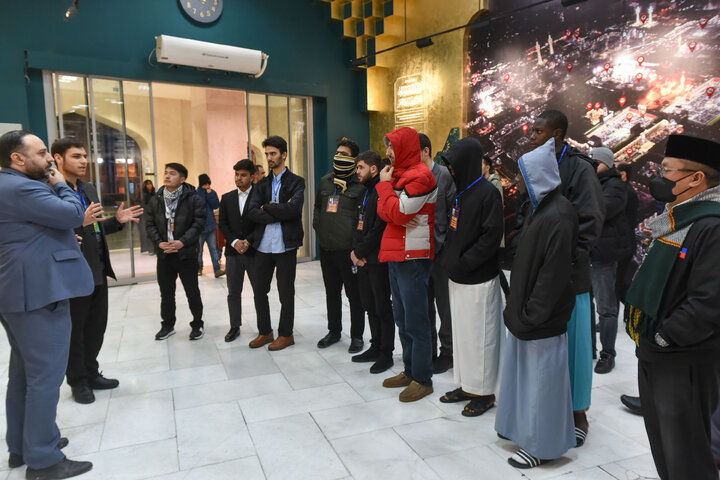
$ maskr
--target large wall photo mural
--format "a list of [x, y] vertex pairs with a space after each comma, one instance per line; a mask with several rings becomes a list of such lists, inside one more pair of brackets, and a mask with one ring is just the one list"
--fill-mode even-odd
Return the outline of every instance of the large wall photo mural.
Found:
[[[567, 142], [586, 152], [597, 146], [606, 146], [615, 151], [615, 161], [633, 163], [634, 183], [641, 198], [641, 219], [657, 211], [657, 205], [649, 195], [646, 185], [659, 166], [668, 136], [673, 133], [686, 133], [720, 141], [720, 1], [651, 1], [589, 0], [571, 7], [563, 7], [558, 0], [500, 15], [488, 25], [472, 28], [468, 30], [465, 75], [466, 120], [464, 135], [478, 137], [507, 183], [511, 184], [517, 171], [517, 158], [530, 150], [529, 137], [534, 120], [542, 111], [553, 108], [563, 111], [569, 118]], [[515, 192], [511, 186], [507, 192], [511, 198]]]

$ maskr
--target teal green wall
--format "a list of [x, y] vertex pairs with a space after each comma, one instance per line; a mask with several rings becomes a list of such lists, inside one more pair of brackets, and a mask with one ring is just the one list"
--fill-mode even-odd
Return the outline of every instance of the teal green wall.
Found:
[[[263, 92], [314, 96], [315, 176], [317, 180], [330, 168], [329, 154], [335, 151], [335, 139], [344, 136], [355, 137], [363, 149], [369, 146], [368, 116], [365, 112], [366, 86], [364, 73], [349, 70], [349, 60], [354, 57], [354, 42], [341, 40], [341, 24], [330, 20], [329, 4], [307, 0], [226, 0], [223, 16], [214, 24], [206, 26], [192, 22], [181, 11], [176, 0], [127, 0], [120, 2], [101, 0], [82, 0], [77, 15], [70, 21], [65, 22], [62, 15], [72, 0], [24, 0], [4, 3], [0, 19], [0, 122], [21, 123], [46, 138], [45, 112], [40, 71], [45, 69], [137, 79], [226, 87]], [[164, 34], [261, 50], [270, 55], [268, 68], [261, 78], [255, 79], [237, 74], [226, 75], [220, 72], [201, 72], [185, 67], [175, 70], [161, 64], [151, 67], [148, 63], [148, 56], [155, 45], [154, 36]], [[30, 84], [25, 77], [26, 51]]]

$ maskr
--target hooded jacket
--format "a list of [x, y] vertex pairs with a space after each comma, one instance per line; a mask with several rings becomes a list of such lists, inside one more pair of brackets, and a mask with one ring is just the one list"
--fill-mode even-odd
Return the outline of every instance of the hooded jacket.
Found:
[[572, 204], [562, 195], [560, 178], [555, 154], [554, 139], [550, 139], [547, 143], [520, 158], [518, 163], [526, 185], [530, 202], [526, 204], [525, 221], [519, 235], [517, 249], [512, 269], [510, 291], [504, 313], [505, 324], [511, 333], [521, 340], [536, 340], [560, 335], [566, 331], [575, 303], [575, 293], [571, 278], [573, 259], [578, 237], [578, 223], [577, 214]]
[[487, 282], [499, 274], [498, 253], [503, 233], [503, 215], [502, 198], [496, 187], [482, 175], [483, 150], [480, 142], [474, 138], [465, 138], [455, 143], [443, 157], [452, 170], [457, 193], [455, 201], [448, 206], [451, 210], [456, 204], [459, 212], [456, 229], [449, 226], [442, 257], [442, 262], [451, 280], [456, 283], [465, 284], [477, 284]]
[[[199, 237], [203, 230], [206, 219], [206, 211], [205, 204], [197, 194], [195, 187], [187, 183], [182, 183], [183, 190], [179, 197], [175, 215], [175, 223], [174, 236], [176, 240], [180, 240], [184, 245], [177, 253], [181, 259], [197, 258]], [[165, 216], [164, 185], [157, 192], [150, 200], [145, 212], [147, 216], [146, 223], [146, 233], [154, 245], [158, 258], [164, 259], [166, 255], [159, 247], [159, 243], [168, 241], [167, 230], [167, 220]]]
[[378, 195], [378, 214], [387, 224], [382, 239], [379, 260], [384, 262], [434, 258], [434, 220], [437, 191], [435, 178], [430, 170], [421, 160], [421, 151], [418, 133], [410, 127], [403, 127], [387, 134], [395, 154], [394, 171], [391, 181], [380, 181], [376, 187]]
[[628, 202], [628, 195], [627, 188], [615, 166], [598, 174], [602, 190], [606, 211], [602, 232], [592, 251], [591, 258], [594, 263], [610, 263], [632, 255], [634, 247], [634, 231], [630, 229], [626, 211]]

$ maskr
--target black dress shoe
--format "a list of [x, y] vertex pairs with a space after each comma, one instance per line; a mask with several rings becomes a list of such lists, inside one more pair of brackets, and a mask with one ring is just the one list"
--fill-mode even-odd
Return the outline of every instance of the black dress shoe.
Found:
[[350, 346], [348, 349], [348, 353], [356, 353], [361, 352], [364, 346], [364, 342], [362, 338], [353, 338], [352, 337]]
[[231, 327], [225, 337], [225, 342], [231, 342], [238, 338], [240, 334], [240, 327]]
[[317, 347], [320, 348], [326, 348], [338, 342], [341, 338], [339, 334], [328, 333], [328, 334], [319, 341], [318, 340]]
[[380, 356], [376, 362], [371, 366], [370, 371], [371, 374], [378, 374], [386, 371], [392, 367], [394, 363], [393, 359], [391, 354], [385, 354]]
[[119, 381], [116, 379], [110, 379], [106, 378], [101, 374], [99, 374], [95, 377], [88, 379], [88, 385], [91, 389], [96, 390], [104, 390], [117, 388], [119, 385]]
[[621, 395], [620, 399], [623, 405], [627, 407], [632, 413], [639, 415], [643, 415], [642, 407], [640, 397], [625, 395]]
[[453, 360], [452, 356], [445, 355], [441, 355], [433, 361], [433, 374], [440, 374], [445, 372], [453, 367]]
[[84, 384], [79, 384], [81, 385], [71, 387], [74, 400], [78, 403], [83, 404], [90, 404], [95, 401], [95, 397], [93, 392], [88, 385]]
[[600, 374], [605, 374], [610, 372], [614, 367], [615, 363], [613, 355], [606, 353], [602, 353], [594, 369], [595, 373]]
[[32, 469], [28, 467], [26, 471], [26, 479], [31, 480], [47, 480], [62, 479], [74, 477], [90, 471], [92, 468], [92, 463], [85, 461], [73, 461], [66, 458], [58, 463], [49, 467], [41, 469]]
[[380, 353], [378, 349], [372, 346], [368, 350], [358, 355], [354, 355], [351, 359], [352, 362], [360, 363], [367, 362], [374, 362], [378, 360]]
[[[11, 453], [9, 454], [8, 465], [11, 468], [16, 468], [21, 466], [25, 464], [23, 456], [17, 454]], [[69, 440], [65, 437], [61, 437], [57, 444], [57, 449], [63, 449], [69, 444]]]

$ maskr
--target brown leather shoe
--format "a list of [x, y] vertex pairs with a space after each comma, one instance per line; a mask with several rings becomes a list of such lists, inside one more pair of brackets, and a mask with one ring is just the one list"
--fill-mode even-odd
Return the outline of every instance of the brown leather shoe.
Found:
[[411, 384], [411, 379], [405, 376], [404, 372], [402, 372], [397, 375], [392, 377], [387, 378], [383, 381], [382, 386], [386, 388], [393, 388], [406, 387]]
[[419, 400], [432, 393], [433, 393], [433, 386], [426, 386], [422, 385], [415, 381], [412, 381], [408, 387], [400, 393], [399, 398], [400, 402], [413, 402]]
[[289, 346], [294, 345], [294, 335], [288, 336], [278, 336], [276, 340], [269, 345], [268, 350], [275, 351], [281, 350]]
[[259, 348], [274, 341], [274, 336], [272, 330], [269, 334], [265, 335], [259, 335], [249, 343], [249, 348]]

